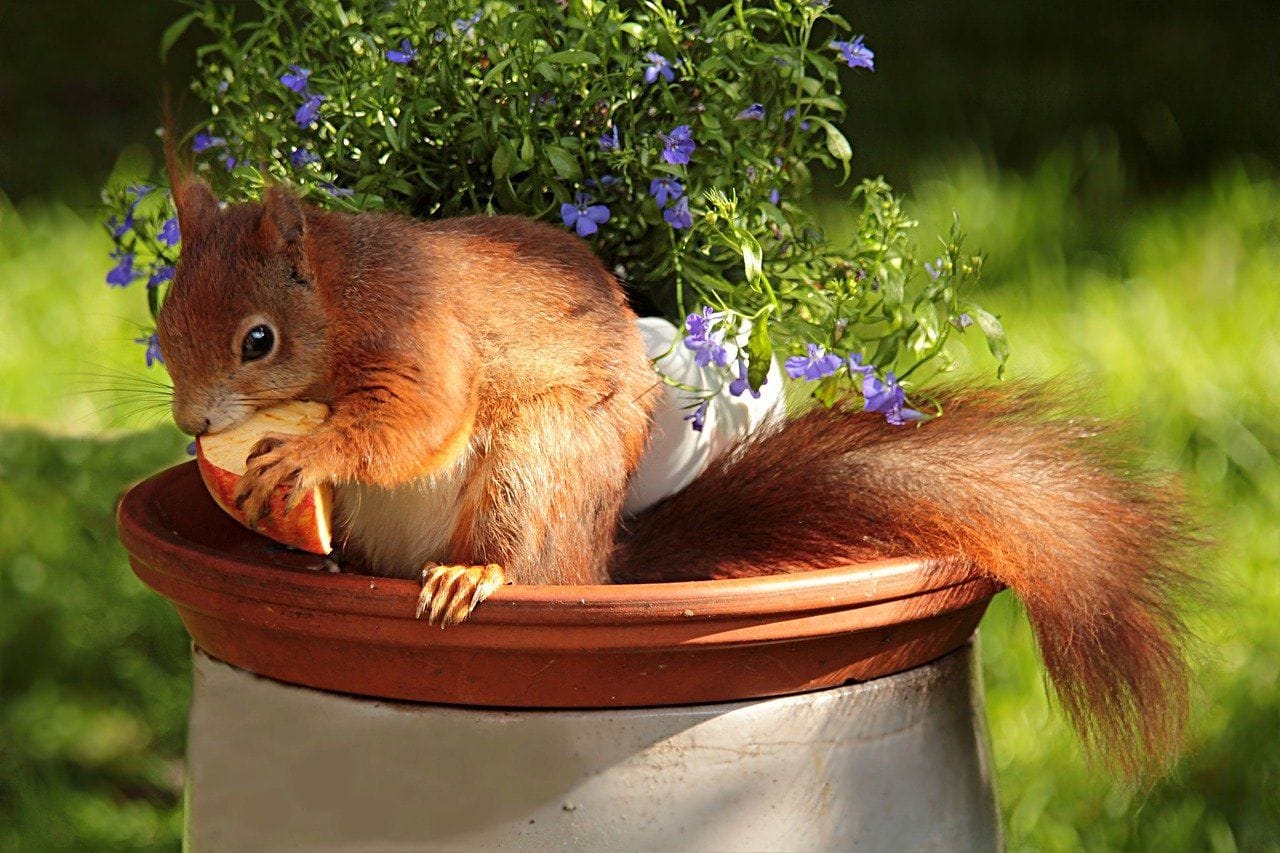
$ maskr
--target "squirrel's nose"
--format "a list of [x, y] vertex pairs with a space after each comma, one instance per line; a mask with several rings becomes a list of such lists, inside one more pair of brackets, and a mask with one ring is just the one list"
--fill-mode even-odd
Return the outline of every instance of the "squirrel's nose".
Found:
[[210, 429], [211, 422], [208, 416], [200, 412], [190, 410], [187, 406], [181, 406], [176, 399], [173, 406], [173, 415], [175, 423], [184, 432], [193, 436], [202, 434]]

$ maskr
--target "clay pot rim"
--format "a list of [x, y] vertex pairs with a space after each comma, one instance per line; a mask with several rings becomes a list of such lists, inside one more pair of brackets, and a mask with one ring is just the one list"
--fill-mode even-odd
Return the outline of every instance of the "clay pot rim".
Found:
[[[475, 624], [635, 625], [687, 620], [690, 615], [712, 620], [767, 616], [774, 621], [816, 612], [864, 607], [951, 589], [965, 598], [962, 588], [991, 583], [954, 565], [924, 559], [894, 558], [834, 568], [744, 578], [686, 582], [575, 586], [511, 585], [496, 592], [469, 620]], [[413, 580], [331, 572], [301, 567], [308, 555], [281, 555], [277, 566], [242, 558], [186, 538], [164, 519], [160, 495], [183, 477], [197, 477], [194, 461], [168, 469], [132, 487], [117, 506], [120, 538], [133, 559], [184, 584], [289, 607], [306, 606], [317, 611], [415, 621], [413, 610], [421, 585]], [[194, 552], [205, 559], [198, 563], [189, 560]]]

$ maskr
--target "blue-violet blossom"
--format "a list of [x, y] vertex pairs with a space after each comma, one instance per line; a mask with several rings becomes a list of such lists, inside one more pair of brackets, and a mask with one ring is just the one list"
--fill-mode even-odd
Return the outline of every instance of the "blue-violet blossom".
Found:
[[593, 198], [585, 193], [577, 193], [574, 202], [563, 203], [561, 207], [561, 214], [564, 224], [569, 227], [574, 227], [578, 236], [585, 238], [596, 233], [600, 225], [608, 221], [610, 217], [610, 212], [608, 206], [601, 204], [592, 204]]
[[[738, 374], [737, 378], [730, 382], [729, 387], [730, 394], [735, 397], [740, 396], [749, 390], [753, 398], [758, 399], [761, 397], [761, 390], [751, 389], [748, 377], [747, 362], [742, 358], [737, 359]], [[767, 374], [762, 383], [767, 382]]]
[[818, 380], [834, 374], [843, 363], [841, 358], [833, 354], [829, 354], [819, 345], [812, 343], [807, 343], [808, 355], [792, 356], [785, 361], [784, 367], [788, 375], [794, 379]]
[[150, 368], [157, 362], [163, 364], [165, 360], [160, 349], [157, 333], [153, 333], [146, 337], [134, 339], [135, 343], [146, 345], [145, 358], [147, 367]]
[[696, 144], [693, 139], [690, 127], [686, 125], [679, 125], [668, 134], [659, 133], [659, 137], [664, 141], [662, 156], [665, 162], [676, 165], [688, 164], [696, 148]]
[[694, 353], [695, 366], [706, 367], [712, 364], [722, 367], [727, 366], [729, 357], [723, 343], [723, 332], [717, 330], [713, 327], [724, 316], [707, 306], [700, 313], [690, 314], [686, 319], [686, 337], [683, 345]]
[[874, 53], [863, 44], [864, 36], [859, 35], [852, 42], [846, 41], [832, 41], [830, 46], [839, 51], [849, 67], [854, 68], [865, 68], [874, 72]]
[[304, 102], [298, 109], [295, 114], [295, 121], [298, 126], [302, 128], [309, 128], [318, 116], [320, 105], [326, 96], [319, 94], [313, 94], [308, 96]]
[[616, 126], [612, 126], [610, 131], [600, 137], [599, 142], [600, 149], [606, 151], [610, 151], [618, 149], [620, 144], [618, 129]]
[[764, 106], [760, 103], [755, 103], [738, 113], [736, 117], [737, 120], [763, 120], [766, 116], [766, 111]]
[[106, 275], [106, 281], [110, 286], [126, 287], [142, 275], [134, 267], [135, 255], [131, 252], [116, 251], [111, 253], [110, 257], [117, 260], [117, 265]]
[[663, 56], [655, 52], [649, 52], [644, 59], [649, 63], [645, 68], [644, 79], [647, 84], [654, 84], [660, 76], [665, 82], [672, 82], [674, 78], [674, 70], [671, 62]]
[[295, 148], [291, 151], [290, 158], [294, 166], [300, 167], [321, 161], [321, 157], [311, 152], [304, 148]]
[[665, 207], [669, 202], [678, 198], [683, 194], [684, 188], [675, 178], [668, 176], [651, 179], [649, 193], [661, 207]]
[[388, 61], [398, 64], [408, 64], [416, 58], [418, 52], [412, 45], [410, 39], [402, 39], [399, 50], [392, 49], [385, 52], [385, 56]]
[[192, 143], [192, 150], [196, 153], [200, 153], [210, 148], [226, 145], [225, 138], [213, 136], [212, 134], [203, 131], [196, 134]]
[[157, 264], [154, 268], [147, 282], [147, 288], [152, 289], [166, 282], [171, 281], [174, 277], [175, 269], [172, 265], [162, 264]]
[[280, 76], [279, 82], [288, 89], [296, 93], [302, 94], [306, 93], [309, 77], [311, 73], [310, 69], [304, 68], [297, 65], [289, 65], [291, 73], [286, 73]]
[[905, 392], [898, 383], [894, 374], [891, 370], [883, 382], [873, 375], [866, 375], [863, 380], [862, 391], [865, 398], [864, 410], [884, 414], [887, 422], [899, 427], [909, 420], [920, 420], [924, 417], [920, 412], [905, 407]]
[[668, 208], [663, 213], [663, 219], [675, 229], [682, 229], [691, 228], [693, 221], [688, 205], [688, 196], [681, 196]]
[[709, 406], [709, 400], [704, 400], [700, 405], [689, 414], [684, 416], [683, 420], [691, 421], [691, 426], [693, 430], [700, 432], [704, 430], [705, 420]]
[[157, 239], [166, 245], [171, 247], [177, 245], [180, 241], [180, 231], [178, 219], [175, 215], [165, 221], [157, 235]]

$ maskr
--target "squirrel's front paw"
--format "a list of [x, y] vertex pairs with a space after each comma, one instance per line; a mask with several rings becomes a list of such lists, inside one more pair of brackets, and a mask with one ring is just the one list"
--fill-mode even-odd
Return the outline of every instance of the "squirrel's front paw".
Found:
[[246, 458], [247, 467], [238, 484], [235, 496], [235, 507], [245, 513], [247, 523], [253, 527], [271, 512], [273, 493], [282, 486], [288, 489], [284, 512], [291, 512], [310, 491], [325, 479], [314, 465], [315, 453], [304, 437], [276, 434], [272, 433], [265, 436], [256, 443]]
[[505, 583], [505, 573], [499, 565], [490, 564], [482, 566], [428, 566], [422, 570], [423, 588], [419, 598], [416, 615], [419, 619], [427, 611], [429, 625], [438, 622], [442, 628], [463, 621], [479, 603], [488, 597]]

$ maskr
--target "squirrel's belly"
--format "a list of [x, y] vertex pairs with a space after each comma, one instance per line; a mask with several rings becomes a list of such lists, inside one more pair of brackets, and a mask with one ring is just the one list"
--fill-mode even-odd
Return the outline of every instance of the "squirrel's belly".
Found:
[[471, 473], [473, 456], [469, 450], [458, 463], [446, 471], [391, 489], [359, 484], [340, 486], [335, 489], [335, 514], [338, 540], [343, 556], [363, 564], [379, 575], [417, 579], [424, 564], [449, 560], [449, 545], [458, 516], [461, 491]]

